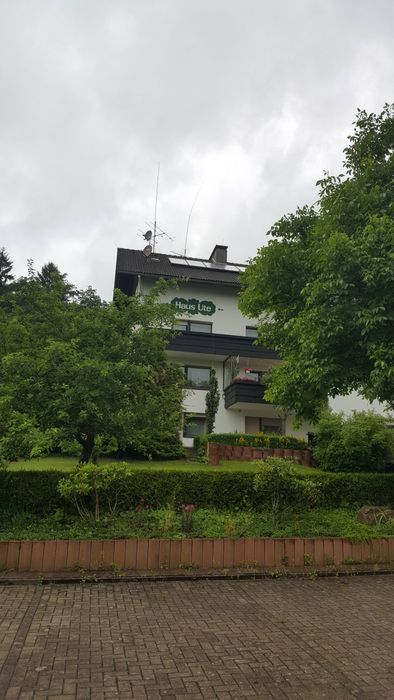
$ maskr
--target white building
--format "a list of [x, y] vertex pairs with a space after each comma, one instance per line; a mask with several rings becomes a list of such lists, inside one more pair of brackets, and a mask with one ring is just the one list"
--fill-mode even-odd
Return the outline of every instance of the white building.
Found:
[[[205, 432], [205, 397], [210, 368], [215, 368], [220, 390], [220, 402], [215, 423], [215, 432], [277, 432], [306, 438], [312, 426], [306, 423], [295, 430], [293, 415], [283, 413], [280, 408], [263, 400], [264, 375], [273, 366], [281, 362], [276, 352], [255, 343], [257, 322], [243, 316], [238, 308], [239, 274], [246, 265], [227, 262], [227, 246], [216, 245], [208, 259], [184, 257], [153, 253], [147, 257], [141, 250], [118, 249], [116, 266], [115, 287], [130, 295], [147, 292], [159, 278], [176, 280], [179, 287], [167, 291], [162, 297], [178, 309], [178, 334], [169, 342], [168, 351], [171, 359], [184, 367], [188, 390], [184, 405], [183, 444], [191, 447], [194, 435]], [[365, 408], [356, 394], [350, 397], [340, 397], [332, 401], [334, 410], [361, 410]]]

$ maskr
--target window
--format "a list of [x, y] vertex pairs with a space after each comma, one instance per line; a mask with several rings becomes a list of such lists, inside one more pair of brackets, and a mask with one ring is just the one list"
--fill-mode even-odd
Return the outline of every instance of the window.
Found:
[[174, 330], [179, 331], [207, 333], [212, 333], [212, 323], [192, 321], [188, 320], [179, 320], [174, 323]]
[[188, 329], [188, 322], [186, 321], [176, 321], [173, 326], [174, 330], [179, 331], [187, 331]]
[[201, 389], [207, 389], [209, 384], [210, 368], [204, 367], [195, 367], [187, 366], [183, 369], [185, 369], [186, 386], [190, 388]]
[[256, 327], [253, 327], [247, 326], [245, 332], [246, 337], [257, 338], [258, 336], [258, 331]]
[[277, 434], [279, 435], [283, 433], [283, 425], [281, 419], [270, 418], [266, 418], [258, 416], [253, 416], [249, 417], [245, 416], [245, 433], [253, 433], [262, 432], [268, 434]]
[[245, 368], [244, 373], [245, 377], [243, 378], [249, 381], [253, 381], [262, 385], [267, 385], [267, 378], [268, 372], [265, 370], [254, 370], [249, 368]]
[[276, 434], [281, 435], [283, 431], [282, 430], [282, 421], [278, 420], [277, 422], [267, 423], [266, 419], [261, 418], [260, 421], [260, 431], [258, 432], [262, 432], [268, 434]]
[[205, 415], [184, 414], [183, 431], [183, 437], [194, 437], [200, 435], [206, 434], [206, 422]]
[[254, 371], [250, 369], [245, 369], [245, 379], [249, 381], [254, 381], [252, 382], [260, 383], [261, 375], [262, 373], [258, 371]]
[[212, 323], [208, 323], [196, 322], [192, 321], [194, 322], [190, 322], [189, 330], [192, 332], [212, 333]]

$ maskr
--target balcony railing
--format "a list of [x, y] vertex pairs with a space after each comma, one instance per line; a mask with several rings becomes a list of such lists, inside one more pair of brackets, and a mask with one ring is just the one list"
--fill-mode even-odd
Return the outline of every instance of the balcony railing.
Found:
[[169, 340], [167, 349], [183, 352], [201, 353], [214, 355], [247, 357], [256, 358], [279, 359], [278, 353], [263, 346], [254, 344], [254, 338], [227, 334], [207, 333], [185, 331], [181, 331]]
[[263, 398], [266, 387], [266, 384], [253, 381], [241, 380], [236, 379], [227, 386], [224, 390], [225, 407], [226, 409], [237, 405], [243, 403], [257, 404], [261, 405], [270, 403]]

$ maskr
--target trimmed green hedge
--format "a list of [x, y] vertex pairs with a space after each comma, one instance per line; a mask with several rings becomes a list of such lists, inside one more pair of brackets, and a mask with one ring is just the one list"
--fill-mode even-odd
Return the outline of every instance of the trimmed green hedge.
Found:
[[308, 446], [305, 440], [289, 435], [283, 435], [259, 433], [255, 434], [243, 433], [227, 433], [219, 434], [212, 433], [194, 437], [194, 447], [198, 457], [204, 457], [206, 453], [206, 446], [208, 442], [212, 442], [230, 445], [239, 445], [247, 447], [266, 448], [307, 449]]
[[[191, 503], [201, 508], [213, 507], [224, 510], [251, 508], [259, 510], [258, 498], [253, 487], [253, 473], [209, 471], [198, 471], [172, 472], [146, 469], [135, 471], [132, 479], [127, 481], [123, 490], [119, 493], [118, 504], [120, 509], [129, 510], [135, 507], [143, 496], [147, 505], [154, 507], [164, 506], [174, 499], [176, 504]], [[30, 512], [38, 514], [52, 514], [58, 507], [67, 510], [71, 507], [62, 499], [57, 490], [58, 481], [65, 477], [65, 473], [58, 471], [22, 471], [18, 472], [0, 472], [0, 510], [4, 512]], [[394, 505], [394, 474], [377, 474], [373, 473], [351, 474], [338, 473], [334, 474], [315, 474], [306, 476], [320, 485], [321, 505], [329, 507], [365, 505]]]

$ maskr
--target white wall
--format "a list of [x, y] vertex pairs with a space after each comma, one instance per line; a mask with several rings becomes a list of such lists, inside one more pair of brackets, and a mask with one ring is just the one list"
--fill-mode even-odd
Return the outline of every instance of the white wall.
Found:
[[[215, 369], [219, 386], [220, 400], [215, 422], [215, 432], [221, 433], [232, 432], [245, 432], [245, 416], [259, 416], [269, 418], [283, 417], [278, 408], [270, 404], [256, 404], [242, 405], [242, 408], [236, 408], [226, 409], [224, 404], [223, 385], [223, 361], [211, 360], [207, 359], [202, 355], [196, 360], [191, 361], [186, 354], [177, 353], [176, 362], [181, 365], [208, 367]], [[201, 389], [195, 390], [187, 389], [184, 404], [184, 413], [204, 414], [206, 391]], [[294, 429], [294, 417], [288, 414], [285, 418], [285, 431], [287, 435], [292, 435], [306, 439], [311, 428], [310, 424], [305, 423]], [[183, 438], [183, 444], [187, 447], [193, 446], [193, 438]]]
[[[201, 301], [212, 301], [216, 306], [216, 312], [212, 315], [195, 314], [191, 315], [186, 313], [179, 312], [178, 318], [213, 323], [212, 332], [216, 333], [245, 336], [245, 332], [246, 326], [257, 326], [257, 321], [245, 318], [238, 309], [237, 302], [238, 298], [237, 289], [218, 285], [201, 284], [194, 282], [180, 284], [178, 289], [171, 287], [162, 297], [163, 301], [170, 301], [176, 297], [189, 298], [195, 298]], [[153, 282], [144, 278], [142, 282], [142, 290], [144, 294], [152, 287]]]
[[370, 402], [362, 397], [356, 391], [344, 396], [339, 396], [329, 399], [329, 406], [336, 412], [342, 412], [349, 416], [353, 411], [372, 411], [390, 418], [394, 418], [394, 412], [387, 411], [384, 405], [377, 401]]
[[[210, 301], [215, 304], [216, 309], [213, 315], [178, 313], [178, 318], [212, 323], [212, 333], [245, 336], [246, 326], [257, 326], [257, 321], [243, 316], [238, 308], [238, 289], [233, 287], [193, 282], [179, 283], [178, 288], [172, 287], [163, 294], [162, 299], [169, 302], [176, 297], [188, 299], [195, 298], [201, 301]], [[180, 364], [212, 367], [216, 369], [221, 395], [220, 402], [215, 424], [215, 432], [245, 432], [245, 416], [254, 415], [265, 417], [276, 417], [280, 415], [279, 409], [273, 406], [252, 404], [236, 408], [225, 409], [223, 395], [223, 369], [222, 362], [207, 357], [201, 354], [198, 359], [182, 357], [180, 353], [175, 353], [173, 360]], [[354, 410], [373, 410], [381, 414], [388, 415], [384, 413], [385, 407], [377, 402], [370, 403], [354, 392], [346, 396], [340, 396], [329, 400], [329, 404], [333, 410], [337, 412], [342, 411], [348, 415]], [[205, 414], [205, 398], [206, 392], [202, 390], [193, 391], [189, 390], [184, 403], [185, 412], [200, 414]], [[287, 415], [285, 419], [286, 433], [305, 438], [308, 432], [313, 430], [312, 424], [304, 422], [300, 427], [294, 428], [294, 416]], [[137, 290], [142, 293], [147, 293], [154, 283], [152, 279], [142, 278]], [[192, 445], [193, 439], [184, 437], [184, 445]], [[394, 421], [394, 414], [390, 414]]]

